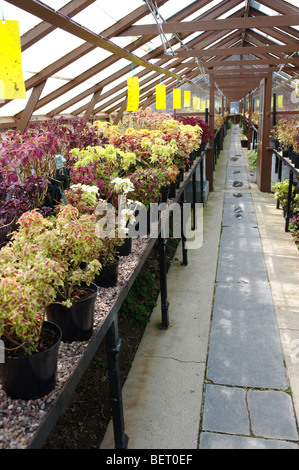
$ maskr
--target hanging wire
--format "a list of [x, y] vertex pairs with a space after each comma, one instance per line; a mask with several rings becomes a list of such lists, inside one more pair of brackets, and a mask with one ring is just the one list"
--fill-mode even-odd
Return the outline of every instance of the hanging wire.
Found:
[[[161, 39], [164, 50], [165, 55], [177, 56], [176, 55], [171, 46], [163, 30], [162, 21], [162, 19], [159, 12], [158, 7], [155, 0], [144, 0], [153, 16], [157, 25]], [[169, 48], [171, 52], [168, 51], [167, 46]]]
[[2, 24], [5, 24], [4, 11], [4, 0], [2, 0], [1, 3], [2, 18]]
[[[176, 54], [173, 50], [163, 31], [163, 22], [166, 22], [164, 18], [162, 17], [160, 13], [157, 5], [156, 0], [144, 0], [153, 16], [157, 24], [162, 43], [164, 50], [165, 55], [171, 55], [175, 58]], [[210, 85], [209, 75], [205, 73], [204, 68], [200, 64], [199, 60], [195, 57], [195, 61], [200, 71], [200, 73], [203, 78], [208, 86]], [[189, 47], [183, 43], [178, 33], [173, 33], [173, 37], [177, 39], [183, 49], [190, 51]], [[168, 52], [166, 43], [171, 51], [172, 52]], [[192, 80], [189, 81], [193, 83]]]

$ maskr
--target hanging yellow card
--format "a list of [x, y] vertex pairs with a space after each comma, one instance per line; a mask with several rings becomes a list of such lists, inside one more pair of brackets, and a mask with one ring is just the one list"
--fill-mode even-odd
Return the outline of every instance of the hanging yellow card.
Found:
[[189, 90], [185, 90], [184, 93], [184, 107], [190, 107], [191, 103], [191, 91]]
[[127, 85], [128, 89], [127, 98], [127, 111], [137, 111], [139, 106], [139, 82], [138, 77], [127, 77]]
[[202, 100], [204, 101], [201, 101], [201, 109], [200, 107], [201, 111], [205, 111], [206, 105], [206, 101]]
[[181, 107], [181, 89], [173, 89], [173, 109], [180, 109]]
[[160, 85], [156, 85], [156, 109], [166, 109], [166, 88], [165, 84], [158, 84]]
[[21, 46], [18, 21], [5, 20], [5, 22], [0, 22], [0, 99], [26, 99], [26, 91], [24, 82], [21, 58]]
[[277, 103], [279, 108], [282, 108], [283, 106], [283, 95], [278, 95], [278, 101]]
[[194, 96], [193, 97], [192, 102], [194, 112], [198, 107], [198, 97]]

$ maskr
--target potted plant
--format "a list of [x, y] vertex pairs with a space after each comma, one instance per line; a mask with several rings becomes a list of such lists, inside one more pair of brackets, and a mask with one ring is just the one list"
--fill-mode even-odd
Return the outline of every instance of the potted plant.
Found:
[[298, 141], [297, 143], [298, 135], [298, 121], [294, 118], [289, 119], [283, 118], [278, 121], [271, 131], [271, 136], [276, 140], [278, 140], [279, 144], [283, 151], [283, 156], [288, 157], [293, 157], [289, 152], [296, 153], [298, 148]]
[[252, 150], [249, 154], [248, 159], [249, 157], [250, 165], [250, 172], [249, 176], [250, 178], [250, 182], [256, 182], [256, 178], [257, 160], [257, 150]]
[[119, 238], [112, 238], [106, 237], [101, 240], [101, 244], [100, 253], [98, 260], [100, 261], [102, 268], [100, 274], [96, 275], [94, 281], [97, 286], [104, 287], [111, 287], [117, 285], [118, 273], [119, 260], [118, 251], [120, 246], [122, 242]]
[[[14, 243], [23, 243], [23, 238], [37, 246], [46, 257], [63, 263], [65, 269], [59, 273], [59, 281], [56, 285], [56, 299], [47, 306], [47, 319], [60, 326], [63, 334], [62, 340], [69, 340], [87, 339], [92, 333], [94, 307], [97, 291], [96, 286], [92, 284], [93, 277], [100, 271], [101, 266], [98, 260], [100, 249], [100, 242], [95, 233], [95, 226], [96, 220], [95, 216], [86, 214], [80, 215], [77, 209], [69, 204], [60, 208], [58, 215], [50, 219], [46, 219], [36, 211], [31, 211], [23, 214], [19, 220], [19, 229], [14, 238]], [[90, 305], [84, 314], [79, 310], [79, 306], [86, 308], [86, 304]], [[82, 262], [85, 265], [83, 269]]]
[[297, 211], [290, 220], [289, 223], [289, 228], [293, 235], [293, 240], [295, 243], [298, 249], [299, 249], [299, 211]]
[[[285, 215], [285, 214], [287, 207], [288, 196], [289, 186], [289, 181], [290, 180], [286, 179], [284, 181], [275, 183], [273, 186], [274, 191], [275, 190], [274, 194], [274, 198], [278, 200], [279, 200]], [[299, 193], [294, 194], [296, 195], [292, 194], [290, 209], [292, 213], [299, 209]]]
[[5, 347], [5, 358], [4, 363], [0, 363], [0, 381], [7, 394], [13, 398], [34, 399], [49, 393], [55, 385], [57, 365], [58, 350], [62, 334], [58, 326], [44, 320], [46, 306], [56, 298], [56, 289], [61, 287], [63, 274], [65, 270], [65, 263], [48, 258], [39, 248], [26, 237], [19, 237], [16, 243], [12, 241], [0, 250], [0, 300], [1, 304], [0, 317], [0, 335]]
[[129, 178], [132, 184], [134, 189], [128, 192], [128, 196], [129, 196], [131, 200], [141, 202], [148, 210], [151, 203], [157, 203], [159, 200], [161, 187], [163, 186], [164, 180], [164, 176], [161, 170], [150, 168], [148, 169], [142, 169], [138, 170], [129, 176]]
[[[99, 188], [94, 185], [88, 185], [79, 183], [77, 184], [72, 184], [69, 189], [64, 192], [64, 195], [67, 203], [78, 209], [79, 214], [93, 214], [95, 210], [97, 202], [99, 198]], [[60, 210], [61, 205], [56, 207], [56, 212]]]

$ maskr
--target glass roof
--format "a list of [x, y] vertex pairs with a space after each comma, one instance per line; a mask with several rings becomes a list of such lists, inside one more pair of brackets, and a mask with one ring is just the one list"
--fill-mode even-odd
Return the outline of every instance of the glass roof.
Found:
[[[34, 114], [39, 115], [51, 114], [67, 103], [61, 112], [68, 114], [86, 106], [90, 101], [96, 88], [104, 84], [102, 91], [103, 98], [100, 104], [103, 111], [113, 96], [119, 96], [119, 103], [123, 100], [124, 87], [114, 91], [114, 88], [126, 84], [126, 77], [132, 73], [136, 75], [142, 72], [144, 68], [134, 65], [131, 72], [132, 64], [126, 59], [115, 57], [115, 60], [107, 65], [104, 61], [111, 57], [111, 53], [98, 47], [91, 47], [89, 52], [54, 72], [47, 80]], [[83, 40], [63, 30], [57, 28], [22, 52], [22, 68], [25, 82], [84, 44]], [[71, 19], [96, 34], [101, 34], [123, 18], [148, 4], [143, 0], [131, 0], [127, 2], [120, 0], [111, 0], [107, 2], [95, 0]], [[159, 8], [160, 18], [165, 21], [182, 10], [197, 2], [197, 10], [182, 18], [183, 22], [195, 20], [201, 15], [208, 14], [229, 1], [195, 1], [167, 0]], [[144, 41], [142, 36], [111, 37], [110, 41], [127, 50], [131, 45], [136, 56], [143, 57], [163, 46], [161, 36], [157, 35]], [[41, 23], [40, 19], [4, 0], [0, 0], [0, 4], [3, 20], [17, 20], [19, 24], [20, 36], [24, 36], [33, 28]], [[29, 89], [25, 100], [13, 100], [0, 107], [0, 116], [14, 116], [23, 110], [31, 94], [31, 89]], [[205, 40], [207, 33], [198, 31], [193, 33], [179, 35], [181, 42], [171, 45], [173, 51], [184, 48], [193, 41], [197, 49], [201, 37]], [[230, 2], [233, 6], [224, 10], [216, 19], [224, 19], [236, 14], [246, 7], [246, 1]], [[277, 11], [269, 7], [269, 2], [264, 0], [258, 2], [251, 0], [251, 7], [266, 15], [278, 15]], [[261, 30], [255, 28], [248, 31], [248, 40], [250, 40], [250, 31], [278, 45], [283, 44], [281, 40]], [[169, 70], [176, 57], [170, 57], [166, 61], [162, 50], [156, 58], [151, 58], [150, 63], [159, 65], [164, 56], [165, 62], [160, 65]], [[44, 4], [57, 11], [72, 1], [65, 0], [45, 0]], [[236, 30], [232, 30], [216, 38], [205, 47], [217, 47]], [[149, 12], [137, 21], [132, 21], [134, 25], [154, 24], [153, 15]], [[208, 82], [201, 74], [202, 70], [198, 68], [198, 81], [204, 89]], [[298, 7], [298, 0], [289, 0], [279, 3]], [[174, 39], [175, 34], [168, 34], [164, 36], [169, 41]], [[132, 46], [138, 39], [142, 41], [140, 47]], [[83, 81], [83, 73], [90, 71]], [[190, 73], [191, 69], [187, 69], [181, 74]], [[72, 99], [78, 96], [79, 100], [72, 103]], [[294, 31], [298, 31], [299, 27], [294, 25]], [[64, 91], [60, 96], [55, 91]], [[228, 47], [235, 46], [233, 41]], [[235, 43], [241, 40], [236, 37]], [[159, 81], [156, 75], [153, 80]], [[200, 65], [201, 59], [196, 64]], [[246, 58], [252, 58], [249, 54]], [[186, 59], [183, 63], [190, 61]]]

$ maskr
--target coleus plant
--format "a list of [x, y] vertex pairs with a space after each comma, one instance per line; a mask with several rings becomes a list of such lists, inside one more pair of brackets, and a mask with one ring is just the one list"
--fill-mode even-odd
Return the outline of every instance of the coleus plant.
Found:
[[14, 130], [8, 131], [5, 135], [0, 153], [0, 164], [6, 171], [6, 179], [8, 183], [24, 182], [28, 177], [33, 176], [46, 178], [54, 175], [56, 170], [54, 158], [55, 154], [59, 151], [59, 145], [55, 134], [51, 132], [45, 132], [39, 133], [33, 129], [29, 129], [24, 133]]
[[[71, 185], [69, 189], [64, 192], [64, 195], [67, 203], [77, 208], [80, 214], [92, 214], [94, 213], [99, 196], [99, 189], [97, 186], [78, 183]], [[60, 211], [60, 205], [56, 207], [56, 211]]]
[[[70, 205], [61, 206], [58, 215], [48, 220], [35, 210], [23, 214], [19, 220], [19, 229], [14, 235], [12, 243], [15, 247], [22, 247], [27, 242], [36, 246], [45, 257], [58, 262], [63, 263], [64, 271], [59, 273], [56, 278], [56, 300], [69, 308], [72, 304], [72, 292], [75, 286], [79, 284], [84, 280], [88, 284], [93, 280], [95, 275], [99, 273], [101, 268], [101, 264], [98, 260], [101, 248], [101, 242], [95, 234], [96, 218], [94, 215], [84, 214], [80, 215], [77, 209]], [[86, 263], [86, 269], [81, 269], [82, 263]]]
[[185, 125], [198, 126], [200, 127], [202, 131], [201, 136], [201, 142], [204, 143], [208, 143], [209, 139], [213, 137], [212, 133], [211, 133], [209, 125], [202, 120], [197, 116], [184, 117], [177, 115], [173, 117], [178, 120], [180, 122]]
[[289, 148], [296, 152], [298, 151], [299, 137], [299, 121], [294, 118], [286, 119], [288, 118], [281, 118], [278, 122], [271, 130], [271, 135], [274, 139], [278, 140], [281, 147], [285, 150]]
[[45, 207], [44, 202], [46, 193], [48, 186], [48, 181], [45, 179], [40, 177], [30, 176], [24, 182], [10, 183], [10, 184], [3, 179], [0, 183], [0, 246], [4, 243], [7, 238], [8, 234], [17, 229], [17, 222], [19, 218], [24, 212], [37, 208], [44, 215], [49, 215], [51, 211], [50, 207]]
[[154, 168], [147, 169], [143, 169], [137, 170], [133, 174], [129, 176], [130, 180], [134, 187], [134, 190], [129, 192], [128, 193], [129, 198], [134, 201], [137, 201], [142, 204], [148, 209], [151, 203], [156, 203], [159, 201], [160, 193], [162, 187], [165, 181], [164, 175], [162, 171]]
[[32, 242], [26, 237], [19, 237], [17, 244], [12, 242], [0, 250], [0, 301], [1, 305], [0, 314], [0, 336], [4, 343], [7, 355], [30, 355], [38, 351], [39, 339], [47, 305], [54, 301], [57, 294], [57, 290], [63, 287], [63, 278], [67, 265], [65, 261], [60, 261], [48, 258], [38, 245]]

